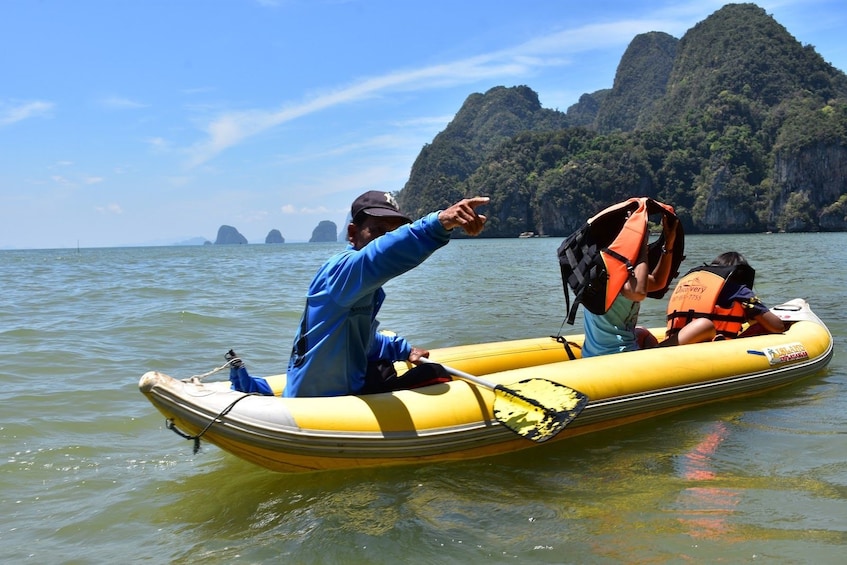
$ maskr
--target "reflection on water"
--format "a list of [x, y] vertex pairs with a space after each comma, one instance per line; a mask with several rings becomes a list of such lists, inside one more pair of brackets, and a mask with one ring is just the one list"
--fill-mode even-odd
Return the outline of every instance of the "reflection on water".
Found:
[[679, 519], [686, 527], [693, 538], [729, 539], [733, 529], [731, 517], [739, 503], [740, 493], [736, 490], [706, 484], [721, 478], [713, 459], [718, 449], [729, 434], [729, 429], [725, 421], [719, 420], [710, 424], [706, 430], [701, 441], [690, 450], [678, 458], [679, 475], [685, 480], [694, 484], [681, 491], [675, 511], [681, 514]]

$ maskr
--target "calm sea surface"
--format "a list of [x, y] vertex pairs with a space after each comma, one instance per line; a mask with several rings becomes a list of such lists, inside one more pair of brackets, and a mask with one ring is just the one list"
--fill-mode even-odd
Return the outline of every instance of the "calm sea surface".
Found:
[[[142, 373], [154, 369], [182, 378], [221, 366], [225, 351], [234, 347], [255, 374], [283, 373], [308, 282], [316, 269], [341, 244], [317, 244], [0, 251], [0, 342], [5, 360], [0, 369], [0, 554], [4, 562], [63, 563], [398, 563], [673, 563], [696, 562], [843, 563], [847, 552], [847, 309], [847, 234], [776, 234], [772, 235], [688, 237], [684, 271], [730, 248], [743, 252], [757, 270], [757, 292], [769, 306], [797, 297], [807, 298], [835, 336], [836, 354], [828, 369], [796, 385], [758, 397], [703, 407], [568, 442], [540, 446], [519, 454], [459, 463], [296, 475], [276, 474], [248, 464], [208, 444], [195, 456], [191, 444], [164, 428], [164, 420], [137, 389]], [[388, 298], [380, 316], [382, 326], [404, 334], [425, 348], [555, 334], [566, 315], [555, 252], [560, 239], [454, 241], [417, 269], [387, 284]], [[642, 306], [642, 323], [661, 326], [665, 302], [650, 300]], [[565, 333], [581, 333], [580, 321]]]

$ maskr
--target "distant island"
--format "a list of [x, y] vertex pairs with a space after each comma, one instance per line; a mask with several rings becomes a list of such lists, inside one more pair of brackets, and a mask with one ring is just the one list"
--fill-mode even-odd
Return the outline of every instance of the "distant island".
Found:
[[280, 231], [276, 229], [272, 229], [268, 234], [265, 239], [265, 244], [278, 244], [285, 243], [285, 240]]
[[[203, 237], [194, 237], [174, 243], [174, 245], [242, 245], [249, 243], [246, 237], [236, 228], [230, 225], [220, 225], [214, 243]], [[314, 229], [309, 242], [328, 242], [345, 241], [347, 237], [341, 238], [342, 233], [337, 235], [337, 227], [335, 223], [329, 220], [321, 220]], [[270, 229], [264, 240], [264, 244], [284, 244], [286, 240], [279, 229]]]
[[321, 242], [335, 242], [337, 239], [337, 227], [334, 222], [327, 220], [322, 220], [314, 229], [311, 237], [309, 241], [310, 243]]
[[214, 243], [218, 245], [248, 244], [248, 240], [234, 227], [227, 225], [221, 225], [218, 231], [217, 237]]
[[177, 242], [173, 245], [187, 246], [194, 245], [211, 245], [210, 241], [203, 237], [196, 237]]

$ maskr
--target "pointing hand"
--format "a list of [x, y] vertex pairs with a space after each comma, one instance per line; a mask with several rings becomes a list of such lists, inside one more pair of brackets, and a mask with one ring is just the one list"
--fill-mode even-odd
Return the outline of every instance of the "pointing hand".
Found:
[[477, 213], [475, 208], [489, 203], [490, 197], [476, 197], [464, 199], [451, 206], [445, 210], [441, 211], [438, 217], [442, 225], [449, 230], [459, 227], [463, 228], [467, 234], [473, 236], [477, 235], [481, 232], [486, 221], [486, 216]]

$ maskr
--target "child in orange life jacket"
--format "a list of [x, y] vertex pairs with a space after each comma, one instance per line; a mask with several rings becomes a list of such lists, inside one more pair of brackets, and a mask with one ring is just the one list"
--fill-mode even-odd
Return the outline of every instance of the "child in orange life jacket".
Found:
[[650, 348], [657, 346], [657, 339], [647, 329], [636, 325], [641, 302], [646, 298], [648, 293], [663, 288], [671, 270], [673, 246], [675, 242], [676, 232], [673, 225], [668, 225], [668, 217], [664, 215], [662, 220], [665, 244], [661, 257], [651, 272], [648, 263], [648, 233], [644, 235], [641, 252], [628, 279], [606, 313], [602, 314], [595, 314], [586, 309], [584, 313], [585, 338], [581, 352], [584, 358], [627, 351]]
[[755, 272], [740, 253], [730, 251], [717, 256], [710, 265], [693, 269], [678, 282], [668, 306], [668, 336], [660, 346], [693, 343], [712, 340], [718, 336], [722, 339], [739, 337], [745, 322], [754, 322], [742, 335], [753, 335], [763, 333], [778, 333], [784, 330], [784, 323], [760, 301], [752, 289]]

